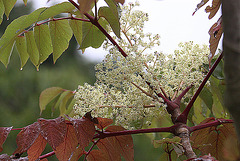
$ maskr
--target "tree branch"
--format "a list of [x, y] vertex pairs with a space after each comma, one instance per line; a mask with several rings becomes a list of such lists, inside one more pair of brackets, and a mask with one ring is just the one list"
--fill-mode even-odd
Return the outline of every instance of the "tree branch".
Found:
[[223, 56], [223, 53], [221, 53], [218, 58], [214, 63], [213, 65], [200, 85], [196, 92], [190, 101], [185, 109], [177, 119], [177, 123], [178, 122], [186, 123], [187, 122], [187, 118], [190, 111], [193, 105], [193, 104], [197, 98], [204, 86], [210, 77], [217, 66], [221, 60]]

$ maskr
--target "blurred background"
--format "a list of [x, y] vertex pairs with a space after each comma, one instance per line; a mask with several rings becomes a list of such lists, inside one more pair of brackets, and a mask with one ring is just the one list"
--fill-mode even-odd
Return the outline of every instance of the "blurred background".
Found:
[[[45, 89], [51, 87], [60, 87], [66, 89], [73, 90], [77, 89], [78, 85], [83, 85], [84, 81], [92, 85], [95, 81], [94, 72], [94, 66], [97, 62], [91, 61], [84, 57], [77, 51], [78, 45], [72, 37], [69, 47], [59, 59], [58, 59], [56, 64], [53, 64], [52, 55], [40, 66], [40, 69], [38, 72], [29, 60], [22, 70], [20, 70], [20, 63], [18, 54], [16, 52], [16, 48], [14, 47], [9, 66], [6, 69], [2, 63], [0, 63], [0, 127], [6, 127], [13, 126], [13, 128], [20, 128], [33, 123], [39, 118], [56, 118], [59, 114], [57, 110], [52, 116], [51, 107], [47, 107], [40, 117], [39, 102], [39, 97], [41, 92]], [[134, 135], [135, 161], [154, 160], [158, 160], [159, 156], [159, 149], [155, 149], [151, 143], [150, 138], [143, 135]], [[0, 27], [0, 36], [1, 36], [9, 23], [16, 18], [25, 14], [29, 14], [33, 9], [33, 1], [29, 1], [26, 7], [22, 2], [15, 6], [10, 15], [9, 21], [4, 15], [4, 19]], [[18, 131], [11, 131], [6, 141], [3, 146], [2, 154], [6, 153], [10, 156], [16, 149], [16, 138]], [[44, 153], [46, 153], [52, 149], [48, 146]], [[57, 160], [55, 156], [49, 158], [49, 160]]]

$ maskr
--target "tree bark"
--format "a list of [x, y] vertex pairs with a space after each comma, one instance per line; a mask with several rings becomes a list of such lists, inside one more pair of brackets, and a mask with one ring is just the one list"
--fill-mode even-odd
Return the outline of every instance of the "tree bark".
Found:
[[238, 134], [238, 138], [240, 141], [240, 1], [238, 0], [222, 0], [222, 6], [223, 26], [224, 36], [223, 41], [224, 65], [224, 69], [226, 80], [226, 86], [225, 103], [234, 120], [236, 129]]

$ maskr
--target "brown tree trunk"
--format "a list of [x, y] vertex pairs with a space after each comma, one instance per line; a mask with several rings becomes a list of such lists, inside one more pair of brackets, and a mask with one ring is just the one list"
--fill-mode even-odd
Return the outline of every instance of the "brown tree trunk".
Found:
[[222, 0], [222, 4], [223, 26], [224, 35], [223, 42], [223, 48], [224, 56], [225, 68], [224, 66], [226, 81], [226, 91], [225, 100], [226, 106], [233, 117], [238, 134], [238, 138], [240, 141], [240, 1], [238, 0]]

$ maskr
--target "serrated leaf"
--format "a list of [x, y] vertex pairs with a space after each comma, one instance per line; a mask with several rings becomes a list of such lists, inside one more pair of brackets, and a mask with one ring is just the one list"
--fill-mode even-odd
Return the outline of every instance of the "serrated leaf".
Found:
[[105, 118], [97, 117], [98, 122], [97, 127], [100, 129], [102, 129], [112, 124], [113, 122], [113, 120], [111, 119]]
[[12, 128], [13, 127], [0, 127], [0, 152], [3, 150], [2, 145], [3, 145], [5, 141], [8, 136], [8, 135], [10, 132]]
[[33, 31], [29, 31], [25, 33], [26, 40], [27, 46], [27, 51], [29, 55], [31, 61], [36, 67], [38, 70], [39, 62], [39, 52], [34, 38], [34, 34]]
[[78, 44], [80, 45], [82, 42], [82, 22], [78, 20], [69, 20], [69, 24], [72, 30], [76, 40], [77, 40]]
[[[91, 46], [91, 47], [95, 48], [99, 48], [102, 44], [106, 37], [98, 28], [91, 23], [89, 22], [83, 22], [83, 26], [82, 29], [83, 35], [82, 42], [80, 46], [80, 49], [84, 49]], [[106, 27], [106, 21], [105, 21], [100, 18], [99, 21], [99, 23], [103, 26], [101, 27]]]
[[13, 48], [15, 41], [14, 40], [10, 42], [8, 42], [10, 43], [6, 45], [4, 49], [1, 50], [0, 48], [0, 60], [5, 66], [6, 68], [8, 66], [10, 59]]
[[29, 161], [36, 161], [42, 153], [44, 150], [46, 146], [47, 142], [43, 137], [42, 135], [38, 135], [37, 139], [35, 141], [32, 145], [27, 151]]
[[104, 6], [105, 7], [100, 7], [99, 12], [99, 17], [103, 17], [107, 20], [116, 36], [119, 38], [120, 38], [120, 26], [118, 14], [117, 10], [117, 8], [115, 13], [114, 10], [108, 7]]
[[64, 142], [65, 137], [67, 130], [67, 126], [63, 117], [59, 117], [55, 119], [46, 120], [48, 119], [38, 119], [38, 121], [41, 127], [41, 134], [43, 137], [49, 144], [53, 149], [54, 150], [56, 150], [57, 147]]
[[107, 158], [107, 160], [113, 161], [111, 160], [117, 161], [121, 161], [121, 158], [120, 154], [111, 142], [113, 141], [112, 138], [113, 137], [108, 137], [110, 138], [106, 138], [98, 141], [97, 146], [101, 151]]
[[94, 5], [94, 0], [78, 0], [79, 6], [79, 8], [80, 12], [85, 13], [86, 13], [91, 10], [93, 3]]
[[68, 47], [70, 39], [71, 39], [72, 35], [73, 34], [70, 26], [67, 20], [61, 20], [57, 21], [50, 21], [49, 25], [51, 38], [53, 47], [53, 56], [54, 64], [56, 61], [61, 55]]
[[69, 117], [68, 118], [73, 124], [74, 128], [76, 132], [76, 134], [80, 148], [84, 148], [92, 141], [95, 131], [94, 123], [90, 120], [87, 118], [73, 119]]
[[9, 15], [12, 9], [16, 3], [17, 0], [3, 0], [5, 10], [5, 14], [8, 20], [9, 16]]
[[92, 150], [87, 157], [87, 161], [104, 161], [102, 160], [106, 161], [110, 161], [112, 160], [108, 160], [110, 159], [106, 156], [107, 155], [102, 152], [103, 151], [97, 150]]
[[55, 151], [56, 157], [59, 159], [57, 160], [65, 161], [65, 160], [67, 161], [70, 157], [72, 153], [76, 148], [78, 144], [77, 139], [75, 132], [75, 131], [74, 127], [70, 124], [67, 124], [67, 130], [64, 141], [65, 142], [61, 143], [58, 147], [57, 146]]
[[48, 88], [41, 92], [39, 99], [40, 112], [43, 112], [41, 111], [45, 110], [47, 104], [50, 102], [61, 93], [63, 92], [63, 89], [59, 87], [50, 87], [52, 88]]
[[212, 94], [208, 88], [204, 87], [200, 93], [199, 97], [200, 97], [209, 109], [211, 112], [213, 104], [213, 100], [212, 96], [213, 98]]
[[40, 126], [38, 122], [36, 122], [32, 124], [27, 126], [28, 127], [25, 127], [18, 133], [16, 141], [17, 143], [18, 148], [17, 148], [13, 154], [17, 154], [18, 153], [20, 154], [27, 151], [32, 145], [35, 141], [40, 133]]
[[214, 17], [219, 9], [221, 5], [221, 0], [212, 0], [212, 6], [210, 7], [211, 6], [207, 6], [205, 10], [208, 14], [209, 11], [210, 13], [208, 18], [210, 19]]
[[3, 16], [5, 8], [4, 7], [3, 0], [0, 0], [0, 24], [1, 24], [3, 20]]
[[197, 5], [197, 6], [195, 10], [192, 15], [194, 15], [196, 12], [197, 11], [209, 1], [210, 0], [203, 0], [198, 4]]
[[220, 39], [222, 35], [222, 18], [221, 16], [215, 24], [212, 24], [214, 25], [210, 28], [209, 32], [210, 38], [209, 42], [211, 44], [209, 45], [210, 47], [210, 55], [208, 56], [209, 60], [209, 66], [210, 64], [212, 59], [216, 52], [219, 42]]
[[37, 25], [34, 29], [34, 36], [39, 53], [39, 61], [38, 63], [40, 64], [45, 61], [48, 57], [53, 51], [52, 43], [51, 41], [50, 32], [48, 26], [49, 25]]
[[82, 148], [81, 147], [77, 147], [73, 152], [73, 154], [72, 154], [70, 159], [68, 160], [70, 161], [74, 161], [79, 160], [79, 159], [84, 153]]
[[71, 3], [67, 2], [62, 2], [64, 3], [60, 3], [45, 9], [41, 14], [39, 17], [39, 20], [37, 21], [42, 21], [42, 20], [50, 18], [62, 13], [71, 13], [75, 8]]
[[5, 66], [7, 66], [11, 52], [10, 53], [11, 49], [9, 46], [13, 45], [14, 42], [17, 36], [19, 36], [24, 30], [35, 22], [36, 22], [41, 12], [45, 10], [45, 8], [40, 8], [31, 13], [32, 14], [22, 16], [16, 19], [10, 23], [4, 33], [0, 40], [0, 59], [3, 60], [4, 58], [4, 62]]
[[[222, 152], [224, 143], [227, 138], [230, 137], [235, 138], [233, 139], [237, 140], [237, 136], [233, 124], [227, 123], [225, 124], [220, 125], [222, 126], [214, 127], [216, 126], [206, 128], [199, 130], [195, 131], [190, 138], [193, 142], [193, 147], [196, 147], [205, 154], [210, 154], [215, 157], [219, 160], [224, 160], [224, 157]], [[209, 118], [208, 118], [199, 124], [202, 124], [214, 121], [216, 119], [211, 117]]]
[[16, 39], [16, 40], [15, 44], [20, 58], [21, 64], [21, 70], [26, 63], [29, 58], [29, 55], [27, 51], [27, 47], [26, 40], [24, 36], [18, 36]]
[[54, 106], [54, 109], [58, 108], [58, 106], [59, 108], [62, 101], [64, 98], [65, 96], [66, 98], [66, 94], [67, 96], [69, 92], [72, 92], [68, 90], [67, 90], [65, 91], [64, 91], [61, 93]]
[[[126, 161], [133, 161], [134, 159], [134, 153], [133, 144], [133, 140], [131, 135], [126, 135], [122, 136], [116, 136], [107, 138], [113, 146], [117, 151], [119, 153], [124, 157]], [[109, 132], [114, 132], [127, 130], [120, 126], [110, 126], [104, 131]]]

